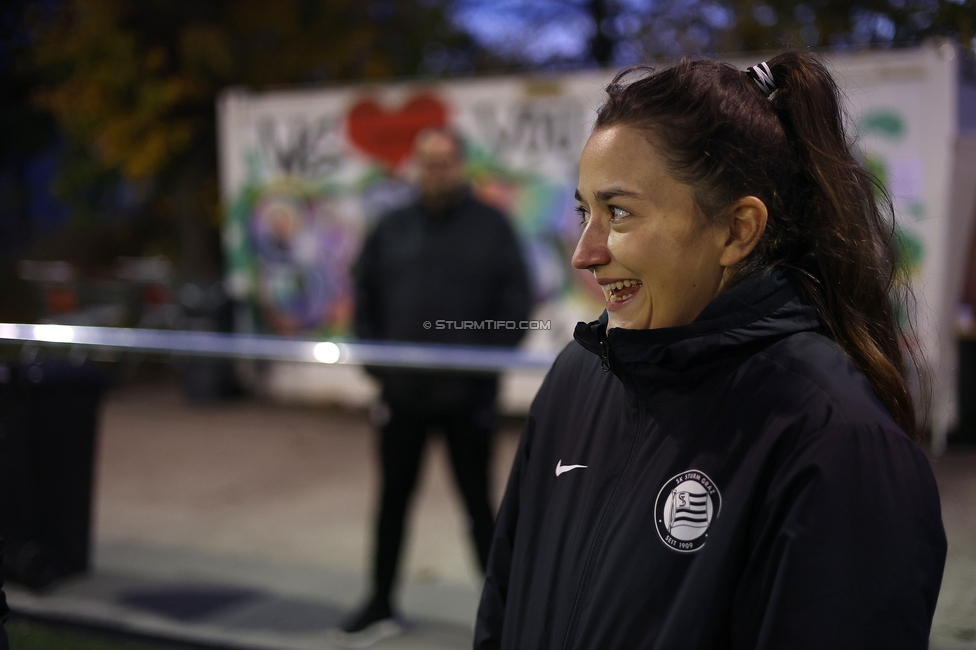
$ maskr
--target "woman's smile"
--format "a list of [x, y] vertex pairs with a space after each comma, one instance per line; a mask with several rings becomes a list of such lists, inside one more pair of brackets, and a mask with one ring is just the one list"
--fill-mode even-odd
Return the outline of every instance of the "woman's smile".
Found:
[[606, 298], [606, 308], [610, 311], [616, 311], [623, 308], [627, 304], [639, 293], [642, 287], [640, 280], [634, 279], [625, 279], [621, 280], [613, 279], [605, 279], [597, 278], [598, 283], [600, 284]]

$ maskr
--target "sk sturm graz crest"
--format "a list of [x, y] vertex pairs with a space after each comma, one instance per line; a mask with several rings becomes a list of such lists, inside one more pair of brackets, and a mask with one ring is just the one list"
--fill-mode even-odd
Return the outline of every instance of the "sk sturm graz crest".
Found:
[[688, 470], [677, 475], [665, 483], [659, 493], [655, 503], [655, 522], [661, 541], [675, 551], [687, 553], [694, 552], [702, 548], [707, 540], [709, 526], [719, 514], [721, 507], [721, 496], [713, 481], [700, 470]]

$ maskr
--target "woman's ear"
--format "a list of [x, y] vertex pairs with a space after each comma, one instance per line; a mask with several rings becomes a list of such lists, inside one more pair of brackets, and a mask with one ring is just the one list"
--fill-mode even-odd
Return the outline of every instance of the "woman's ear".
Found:
[[731, 267], [743, 260], [752, 252], [764, 231], [768, 217], [768, 212], [764, 203], [758, 198], [754, 196], [746, 196], [734, 202], [726, 212], [726, 222], [728, 229], [728, 237], [725, 243], [719, 262], [722, 267]]

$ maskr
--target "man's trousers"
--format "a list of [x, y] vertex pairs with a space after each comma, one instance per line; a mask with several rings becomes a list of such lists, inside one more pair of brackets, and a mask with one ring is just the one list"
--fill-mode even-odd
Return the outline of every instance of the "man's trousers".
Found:
[[485, 568], [492, 537], [494, 517], [488, 494], [493, 414], [478, 410], [458, 410], [435, 414], [419, 413], [391, 408], [389, 420], [379, 430], [379, 452], [382, 472], [379, 509], [376, 530], [374, 564], [374, 598], [388, 601], [396, 576], [401, 552], [405, 515], [415, 489], [427, 436], [433, 430], [440, 430], [444, 434], [456, 481], [470, 517], [470, 527], [481, 568]]

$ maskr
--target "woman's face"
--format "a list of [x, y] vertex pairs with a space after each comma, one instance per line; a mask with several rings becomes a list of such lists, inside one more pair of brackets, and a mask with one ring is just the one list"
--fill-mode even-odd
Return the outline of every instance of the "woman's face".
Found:
[[610, 126], [593, 132], [582, 152], [577, 193], [578, 208], [583, 219], [583, 230], [573, 257], [574, 267], [591, 270], [604, 291], [609, 319], [607, 328], [646, 329], [677, 326], [691, 323], [720, 290], [724, 267], [719, 263], [729, 238], [729, 230], [711, 225], [696, 209], [692, 188], [676, 180], [669, 172], [656, 147], [642, 130], [626, 126]]

